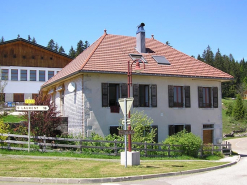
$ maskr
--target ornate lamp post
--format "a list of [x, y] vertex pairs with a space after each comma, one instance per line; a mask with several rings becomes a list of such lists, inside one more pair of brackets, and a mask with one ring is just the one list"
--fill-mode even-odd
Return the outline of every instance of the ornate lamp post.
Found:
[[[132, 86], [132, 67], [133, 63], [136, 63], [135, 70], [136, 72], [140, 72], [141, 70], [139, 61], [143, 63], [144, 65], [144, 70], [145, 68], [145, 63], [140, 59], [135, 59], [133, 62], [129, 61], [128, 62], [128, 74], [127, 72], [128, 80], [128, 98], [130, 98], [130, 86]], [[131, 136], [129, 133], [128, 138], [128, 147], [130, 153], [131, 151]], [[131, 130], [131, 126], [129, 123], [128, 128], [128, 130]], [[130, 118], [130, 111], [128, 114], [128, 118]]]

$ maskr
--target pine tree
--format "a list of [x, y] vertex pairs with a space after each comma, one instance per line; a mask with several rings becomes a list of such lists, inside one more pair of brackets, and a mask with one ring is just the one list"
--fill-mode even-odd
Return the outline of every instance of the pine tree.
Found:
[[221, 54], [219, 48], [216, 53], [214, 63], [214, 67], [216, 67], [216, 68], [221, 70], [224, 71], [225, 71], [225, 68]]
[[57, 42], [56, 43], [54, 49], [57, 53], [59, 49], [59, 46]]
[[4, 42], [4, 38], [3, 35], [0, 41], [0, 43], [3, 43]]
[[77, 56], [84, 51], [85, 47], [84, 49], [84, 44], [82, 40], [81, 40], [77, 43], [76, 56]]
[[28, 40], [30, 43], [31, 39], [30, 35], [28, 35], [28, 36]]
[[241, 95], [238, 94], [237, 97], [236, 101], [234, 105], [233, 112], [232, 111], [233, 116], [236, 120], [240, 120], [244, 118], [246, 110], [245, 109], [244, 104], [243, 106], [243, 101]]
[[32, 41], [30, 42], [34, 43], [37, 43], [35, 38], [33, 37]]
[[205, 62], [210, 65], [213, 66], [214, 66], [214, 55], [212, 51], [211, 50], [210, 46], [209, 46], [205, 49], [207, 50], [204, 50], [202, 57], [204, 61]]
[[55, 48], [55, 43], [53, 39], [51, 39], [48, 43], [47, 48], [51, 49], [52, 50], [56, 49]]
[[71, 46], [71, 48], [69, 52], [69, 56], [73, 58], [77, 57], [76, 56], [76, 53], [74, 49], [73, 50], [73, 46]]
[[63, 53], [65, 53], [65, 51], [63, 47], [61, 45], [58, 51], [58, 52]]

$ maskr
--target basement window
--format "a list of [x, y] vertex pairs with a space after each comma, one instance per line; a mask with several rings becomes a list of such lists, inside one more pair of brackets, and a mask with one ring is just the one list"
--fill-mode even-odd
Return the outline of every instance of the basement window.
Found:
[[152, 56], [157, 63], [160, 64], [167, 65], [171, 65], [169, 61], [163, 56]]
[[148, 63], [147, 62], [142, 55], [138, 54], [129, 54], [129, 55], [133, 61], [137, 59], [139, 59], [143, 61], [144, 63]]

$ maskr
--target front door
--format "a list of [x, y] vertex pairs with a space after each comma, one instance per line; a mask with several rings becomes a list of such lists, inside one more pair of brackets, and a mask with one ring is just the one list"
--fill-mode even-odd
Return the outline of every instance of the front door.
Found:
[[203, 142], [204, 144], [213, 143], [213, 130], [203, 130]]

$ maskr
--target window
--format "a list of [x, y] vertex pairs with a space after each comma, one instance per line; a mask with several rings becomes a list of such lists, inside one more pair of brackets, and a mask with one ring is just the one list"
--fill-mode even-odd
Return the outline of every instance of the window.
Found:
[[[133, 106], [136, 107], [157, 107], [157, 85], [144, 85], [134, 84], [133, 87], [133, 95], [134, 99]], [[151, 93], [150, 92], [150, 87], [151, 89]], [[150, 98], [151, 100], [151, 105], [150, 102]], [[150, 93], [151, 95], [150, 97]]]
[[36, 81], [36, 70], [30, 70], [30, 81]]
[[8, 80], [8, 69], [2, 69], [1, 72], [1, 79], [4, 80]]
[[16, 69], [11, 69], [11, 81], [18, 81], [18, 70]]
[[36, 99], [37, 98], [39, 94], [32, 94], [32, 99]]
[[27, 70], [21, 70], [21, 81], [27, 81]]
[[167, 126], [169, 127], [169, 136], [171, 136], [179, 132], [180, 132], [185, 129], [187, 132], [191, 132], [191, 125], [171, 125]]
[[49, 79], [54, 76], [54, 71], [48, 71], [48, 79]]
[[39, 71], [39, 81], [45, 81], [45, 71]]
[[169, 85], [168, 88], [169, 106], [170, 107], [183, 107], [187, 108], [191, 107], [190, 102], [190, 86], [177, 86]]
[[198, 87], [198, 102], [199, 108], [218, 108], [218, 87]]
[[119, 135], [119, 130], [123, 128], [119, 126], [110, 126], [110, 134], [112, 135], [116, 134], [114, 135]]
[[24, 94], [22, 93], [14, 93], [13, 97], [14, 96], [13, 98], [14, 102], [24, 102]]
[[120, 98], [127, 98], [127, 84], [122, 84], [106, 83], [102, 83], [102, 107], [112, 107], [116, 106], [119, 107], [118, 100]]

